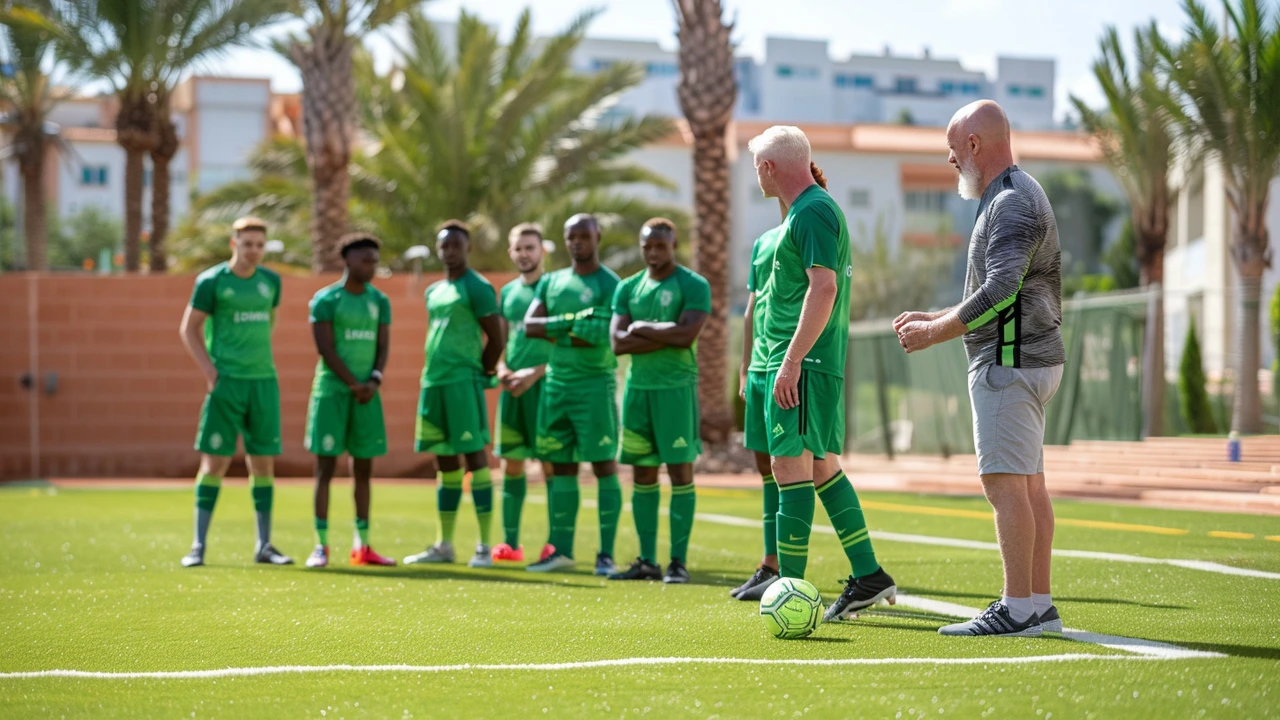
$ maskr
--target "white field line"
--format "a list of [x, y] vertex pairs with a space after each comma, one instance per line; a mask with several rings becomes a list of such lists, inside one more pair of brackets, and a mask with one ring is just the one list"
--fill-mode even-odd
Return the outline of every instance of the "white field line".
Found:
[[435, 673], [469, 671], [554, 671], [620, 667], [668, 665], [828, 666], [909, 665], [1000, 665], [1080, 661], [1124, 661], [1172, 659], [1153, 655], [1101, 655], [1075, 653], [1018, 657], [978, 658], [871, 658], [793, 659], [686, 657], [644, 657], [556, 663], [421, 665], [394, 664], [366, 665], [269, 666], [202, 670], [140, 672], [107, 672], [72, 670], [52, 670], [0, 673], [0, 679], [73, 678], [118, 680], [143, 679], [194, 679], [336, 672], [354, 672]]

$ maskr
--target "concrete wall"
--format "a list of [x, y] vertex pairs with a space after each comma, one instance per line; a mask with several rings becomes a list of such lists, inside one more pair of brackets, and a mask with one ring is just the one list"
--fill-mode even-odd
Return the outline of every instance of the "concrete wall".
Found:
[[[47, 274], [8, 274], [0, 282], [0, 370], [0, 478], [70, 476], [186, 477], [195, 473], [198, 457], [192, 445], [206, 385], [178, 339], [178, 325], [192, 288], [193, 276], [94, 277]], [[390, 453], [374, 465], [378, 476], [424, 476], [432, 466], [431, 457], [412, 452], [413, 431], [427, 320], [421, 292], [439, 276], [425, 275], [417, 282], [408, 274], [377, 282], [391, 299], [394, 322], [384, 395]], [[317, 357], [307, 321], [307, 303], [313, 293], [337, 277], [285, 277], [273, 346], [281, 387], [284, 452], [276, 468], [280, 476], [310, 475], [312, 460], [302, 447], [308, 395]], [[21, 388], [17, 378], [32, 368], [29, 314], [32, 299], [38, 309], [35, 319], [38, 377], [57, 373], [57, 393], [36, 395]], [[32, 466], [31, 402], [38, 402], [39, 470]], [[514, 276], [500, 274], [489, 277], [497, 288]], [[488, 399], [492, 419], [497, 393], [491, 390]]]

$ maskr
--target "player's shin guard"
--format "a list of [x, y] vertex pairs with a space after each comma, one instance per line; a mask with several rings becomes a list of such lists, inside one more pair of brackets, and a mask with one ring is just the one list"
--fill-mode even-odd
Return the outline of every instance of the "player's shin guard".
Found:
[[203, 547], [205, 544], [213, 510], [216, 504], [222, 481], [220, 477], [201, 473], [197, 478], [195, 489], [195, 523], [194, 544]]
[[502, 503], [504, 542], [513, 548], [520, 548], [519, 540], [521, 516], [527, 490], [527, 479], [524, 475], [503, 477]]
[[780, 572], [782, 577], [803, 578], [807, 563], [808, 548], [815, 507], [815, 491], [812, 481], [806, 481], [796, 484], [779, 487], [780, 500], [777, 518], [777, 540]]
[[477, 516], [480, 543], [486, 546], [491, 544], [492, 517], [493, 503], [493, 490], [489, 467], [485, 467], [472, 471], [471, 490]]
[[657, 540], [659, 521], [660, 486], [657, 482], [650, 485], [634, 484], [632, 498], [633, 516], [640, 544], [640, 557], [650, 563], [656, 565]]
[[558, 553], [572, 558], [577, 515], [580, 499], [577, 476], [555, 476], [551, 478], [549, 497], [551, 518], [550, 541]]
[[673, 485], [669, 511], [670, 518], [671, 558], [687, 564], [687, 552], [696, 509], [696, 495], [695, 486], [691, 483], [687, 485]]
[[439, 484], [437, 490], [437, 498], [439, 521], [437, 544], [446, 543], [452, 543], [456, 521], [457, 510], [460, 504], [462, 493], [463, 469], [458, 469], [451, 471], [442, 471], [439, 475]]
[[256, 517], [258, 541], [259, 547], [265, 546], [270, 542], [271, 526], [271, 514], [273, 505], [274, 489], [274, 481], [272, 477], [264, 476], [253, 476], [250, 478], [251, 484], [251, 493]]
[[622, 493], [617, 474], [598, 478], [598, 510], [600, 529], [600, 552], [612, 556], [613, 554], [618, 525], [623, 504]]
[[827, 513], [850, 562], [853, 577], [864, 577], [877, 571], [880, 566], [873, 551], [868, 528], [855, 491], [845, 474], [841, 471], [816, 491]]

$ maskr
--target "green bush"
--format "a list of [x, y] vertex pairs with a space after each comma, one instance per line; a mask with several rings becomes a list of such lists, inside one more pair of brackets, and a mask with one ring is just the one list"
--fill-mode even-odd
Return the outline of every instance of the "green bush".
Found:
[[1192, 318], [1187, 333], [1179, 369], [1178, 392], [1182, 417], [1188, 431], [1197, 434], [1216, 434], [1217, 430], [1208, 394], [1194, 318]]

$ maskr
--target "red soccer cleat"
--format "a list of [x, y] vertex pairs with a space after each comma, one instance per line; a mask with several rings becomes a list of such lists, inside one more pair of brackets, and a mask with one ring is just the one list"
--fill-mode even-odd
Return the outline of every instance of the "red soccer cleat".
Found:
[[539, 562], [543, 562], [556, 553], [556, 547], [548, 542], [543, 548], [540, 555]]
[[350, 564], [354, 566], [372, 565], [381, 566], [396, 566], [396, 560], [382, 556], [375, 552], [368, 546], [362, 546], [352, 550], [350, 557]]
[[494, 561], [521, 562], [524, 560], [523, 546], [513, 548], [505, 543], [501, 543], [493, 548], [492, 557]]

